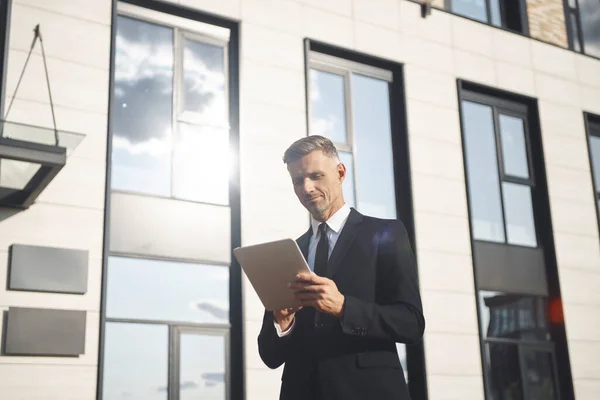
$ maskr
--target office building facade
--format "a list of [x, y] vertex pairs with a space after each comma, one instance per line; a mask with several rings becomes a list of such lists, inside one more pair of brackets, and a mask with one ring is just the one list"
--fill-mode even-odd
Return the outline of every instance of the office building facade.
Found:
[[256, 339], [262, 323], [263, 306], [231, 253], [235, 247], [301, 235], [309, 228], [309, 216], [297, 200], [281, 156], [293, 141], [312, 133], [330, 137], [349, 171], [343, 188], [347, 203], [366, 214], [405, 222], [417, 260], [420, 287], [427, 327], [421, 344], [397, 347], [413, 400], [597, 399], [600, 387], [600, 251], [598, 215], [600, 204], [600, 4], [591, 0], [181, 0], [0, 0], [0, 333], [0, 399], [76, 399], [277, 399], [282, 369], [268, 370], [258, 355]]

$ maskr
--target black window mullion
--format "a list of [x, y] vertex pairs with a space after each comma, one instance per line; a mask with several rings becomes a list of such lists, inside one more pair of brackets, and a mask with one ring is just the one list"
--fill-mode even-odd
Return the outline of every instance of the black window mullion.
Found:
[[490, 24], [492, 24], [491, 10], [491, 0], [485, 0], [486, 8], [487, 23]]
[[504, 243], [508, 243], [508, 237], [506, 216], [504, 204], [504, 196], [503, 187], [502, 183], [504, 182], [504, 169], [503, 156], [501, 144], [499, 125], [499, 113], [497, 107], [492, 106], [494, 129], [495, 140], [499, 179], [499, 188], [501, 208], [503, 225], [504, 237]]
[[507, 7], [506, 0], [497, 0], [499, 1], [500, 15], [500, 23], [502, 28], [508, 29], [507, 26], [508, 26], [506, 14], [507, 14], [507, 10], [506, 12]]
[[513, 183], [516, 184], [528, 186], [532, 188], [532, 190], [535, 186], [534, 182], [530, 179], [525, 179], [520, 177], [516, 177], [511, 175], [504, 175], [503, 180], [503, 182]]
[[528, 392], [528, 388], [526, 374], [526, 370], [524, 356], [524, 349], [525, 345], [521, 344], [518, 344], [518, 352], [520, 372], [521, 381], [522, 399], [528, 399], [529, 397]]
[[581, 54], [585, 54], [585, 46], [580, 15], [580, 13], [579, 0], [574, 0], [576, 8], [574, 9], [577, 27], [578, 36]]

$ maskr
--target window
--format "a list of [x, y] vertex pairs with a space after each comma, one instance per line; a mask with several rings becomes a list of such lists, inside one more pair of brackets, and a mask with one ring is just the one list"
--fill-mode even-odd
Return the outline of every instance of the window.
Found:
[[564, 321], [555, 317], [557, 310], [561, 310], [560, 289], [550, 219], [550, 211], [536, 101], [459, 80], [460, 108], [464, 159], [474, 266], [486, 396], [488, 400], [556, 399], [573, 397], [570, 366]]
[[114, 100], [112, 107], [113, 134], [112, 147], [112, 172], [111, 186], [113, 190], [138, 193], [207, 203], [227, 205], [229, 201], [229, 126], [227, 90], [227, 34], [218, 31], [216, 36], [175, 26], [146, 21], [127, 14], [118, 16], [115, 63]]
[[484, 365], [490, 400], [518, 399], [542, 399], [547, 400], [558, 399], [556, 372], [556, 364], [553, 345], [550, 340], [547, 302], [545, 298], [535, 296], [513, 295], [497, 292], [479, 291], [481, 330], [484, 341]]
[[[231, 249], [240, 245], [239, 195], [230, 198], [230, 152], [237, 147], [237, 126], [238, 68], [230, 68], [229, 58], [237, 59], [237, 24], [172, 4], [152, 2], [145, 8], [118, 1], [115, 23], [115, 46], [110, 117], [110, 162], [107, 166], [111, 185], [106, 207], [108, 217], [103, 276], [103, 297], [98, 390], [98, 399], [180, 400], [203, 398], [221, 400], [241, 397], [243, 393], [243, 346], [241, 308], [241, 270], [231, 266]], [[239, 175], [231, 169], [232, 182], [237, 185]]]
[[576, 51], [600, 58], [600, 3], [596, 0], [565, 0], [565, 10], [569, 35], [569, 44], [570, 48]]
[[344, 185], [344, 196], [348, 204], [366, 214], [383, 218], [396, 219], [396, 202], [393, 164], [389, 84], [392, 78], [391, 72], [363, 65], [351, 63], [318, 53], [312, 53], [310, 76], [310, 133], [325, 136], [332, 140], [338, 149], [341, 161], [346, 165], [348, 172]]
[[[361, 212], [375, 217], [395, 219], [397, 215], [392, 144], [392, 134], [390, 108], [390, 86], [393, 74], [389, 71], [312, 51], [309, 71], [310, 83], [310, 103], [309, 126], [310, 133], [327, 137], [335, 143], [342, 161], [347, 169], [347, 175], [343, 185], [344, 197], [347, 203]], [[398, 353], [407, 378], [406, 350], [405, 345], [397, 344]]]
[[536, 248], [537, 242], [531, 193], [535, 186], [529, 165], [526, 126], [524, 113], [499, 106], [494, 106], [468, 100], [462, 100], [462, 120], [466, 152], [465, 153], [469, 183], [468, 188], [471, 201], [471, 219], [474, 239]]
[[229, 268], [220, 266], [120, 257], [110, 257], [108, 266], [107, 297], [106, 314], [108, 318], [190, 322], [191, 323], [216, 323], [227, 324], [229, 320]]
[[177, 399], [183, 400], [203, 398], [219, 400], [227, 398], [226, 374], [225, 370], [228, 342], [228, 337], [225, 330], [180, 327], [175, 325], [158, 325], [139, 323], [121, 323], [107, 322], [105, 342], [103, 393], [106, 399], [158, 400]]
[[[106, 399], [124, 397], [136, 399], [183, 399], [207, 396], [212, 399], [226, 399], [225, 370], [228, 341], [229, 315], [229, 268], [225, 266], [215, 266], [124, 257], [110, 257], [108, 264], [104, 366], [103, 392]], [[175, 397], [167, 397], [168, 392], [180, 393]]]
[[[590, 114], [586, 114], [586, 124], [588, 135], [589, 154], [591, 163], [591, 168], [593, 179], [593, 184], [595, 196], [595, 201], [599, 215], [600, 215], [600, 116]], [[600, 225], [600, 219], [599, 221], [599, 227]]]
[[527, 32], [526, 10], [522, 0], [451, 0], [451, 12], [479, 21], [510, 30], [526, 34]]

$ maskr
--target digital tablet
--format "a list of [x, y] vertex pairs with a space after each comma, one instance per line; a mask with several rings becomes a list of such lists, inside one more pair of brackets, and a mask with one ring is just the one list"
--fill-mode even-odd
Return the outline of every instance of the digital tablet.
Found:
[[267, 311], [271, 311], [296, 307], [300, 305], [295, 299], [292, 291], [287, 287], [288, 283], [294, 281], [297, 274], [303, 272], [311, 272], [303, 255], [295, 240], [291, 239], [284, 239], [250, 246], [234, 248], [233, 252], [261, 301]]

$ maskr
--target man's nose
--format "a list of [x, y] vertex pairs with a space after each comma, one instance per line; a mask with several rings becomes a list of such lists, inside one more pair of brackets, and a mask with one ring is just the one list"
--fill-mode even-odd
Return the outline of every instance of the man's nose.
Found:
[[309, 179], [305, 180], [303, 186], [304, 194], [307, 195], [312, 193], [314, 189], [314, 185], [313, 184]]

